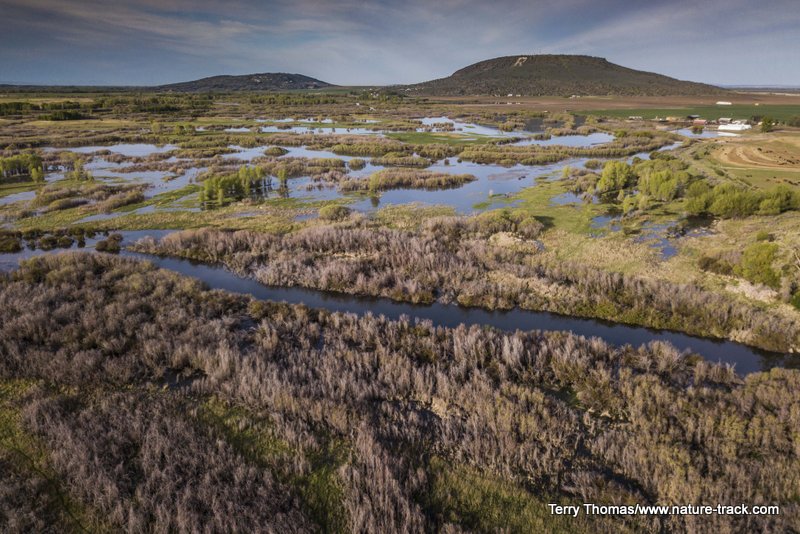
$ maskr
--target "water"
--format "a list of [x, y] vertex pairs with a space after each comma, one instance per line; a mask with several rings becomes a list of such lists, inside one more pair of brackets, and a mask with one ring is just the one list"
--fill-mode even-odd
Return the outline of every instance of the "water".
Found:
[[222, 159], [237, 159], [249, 162], [258, 157], [265, 157], [264, 151], [269, 146], [262, 146], [250, 148], [247, 148], [236, 145], [231, 145], [228, 147], [237, 151], [234, 153], [223, 154]]
[[[151, 187], [144, 191], [145, 198], [150, 198], [158, 194], [175, 191], [183, 188], [192, 183], [199, 174], [206, 171], [207, 167], [192, 167], [184, 171], [184, 173], [166, 181], [162, 177], [149, 182]], [[132, 175], [142, 180], [148, 181], [139, 174], [135, 173]], [[166, 176], [172, 176], [168, 172]]]
[[590, 224], [590, 227], [595, 230], [619, 231], [621, 229], [619, 217], [618, 215], [607, 214], [593, 217]]
[[[365, 128], [356, 126], [348, 127], [338, 127], [330, 126], [335, 122], [329, 118], [318, 120], [311, 118], [301, 119], [285, 118], [272, 120], [260, 119], [256, 119], [256, 122], [265, 123], [273, 123], [259, 128], [260, 132], [265, 133], [288, 133], [309, 134], [313, 133], [322, 134], [342, 134], [365, 135], [373, 135], [382, 136], [382, 131], [378, 129]], [[380, 122], [373, 120], [357, 121], [366, 124], [374, 124]], [[241, 130], [230, 130], [233, 131], [243, 131]], [[282, 126], [275, 125], [280, 123]], [[292, 124], [288, 127], [285, 125]]]
[[176, 178], [173, 180], [164, 180], [173, 174], [165, 171], [147, 171], [123, 172], [117, 171], [112, 168], [102, 168], [92, 171], [92, 174], [95, 179], [113, 179], [117, 181], [121, 180], [133, 184], [137, 183], [148, 184], [149, 187], [144, 191], [145, 198], [149, 198], [157, 194], [177, 189], [185, 185], [185, 176]]
[[94, 146], [76, 147], [58, 148], [48, 147], [43, 150], [48, 151], [52, 151], [61, 152], [65, 151], [85, 154], [89, 154], [95, 152], [109, 150], [109, 151], [131, 157], [145, 157], [154, 153], [163, 153], [178, 149], [177, 146], [169, 144], [159, 146], [159, 145], [136, 143], [131, 144], [125, 143], [106, 146]]
[[333, 119], [328, 118], [320, 119], [316, 119], [312, 117], [300, 118], [287, 117], [280, 119], [255, 119], [256, 122], [267, 123], [292, 123], [296, 122], [301, 123], [327, 124], [331, 124], [334, 122]]
[[[665, 152], [673, 150], [682, 146], [684, 141], [679, 141], [674, 143], [661, 147], [655, 150], [655, 152]], [[631, 164], [636, 157], [642, 160], [649, 160], [652, 158], [650, 156], [651, 152], [641, 152], [635, 154], [627, 159], [627, 163]]]
[[[458, 121], [443, 116], [441, 117], [425, 117], [418, 119], [421, 123], [427, 127], [433, 126], [437, 124], [452, 124], [455, 131], [461, 133], [465, 133], [470, 135], [490, 137], [518, 137], [521, 132], [508, 132], [502, 131], [497, 128]], [[417, 128], [418, 132], [426, 131], [427, 128]], [[434, 127], [434, 131], [438, 131]]]
[[612, 344], [637, 346], [657, 340], [669, 342], [680, 350], [690, 350], [712, 361], [721, 361], [734, 365], [739, 374], [747, 374], [779, 366], [800, 367], [800, 358], [760, 350], [730, 341], [705, 339], [680, 333], [612, 323], [604, 321], [559, 315], [554, 313], [523, 310], [495, 311], [441, 304], [419, 305], [397, 302], [388, 299], [350, 296], [302, 288], [267, 287], [254, 280], [240, 277], [223, 268], [194, 263], [187, 260], [128, 254], [152, 261], [160, 267], [203, 280], [211, 289], [220, 289], [252, 296], [258, 299], [280, 301], [338, 312], [381, 315], [395, 320], [405, 316], [431, 321], [438, 326], [455, 327], [459, 325], [489, 325], [505, 331], [524, 330], [563, 330], [587, 337], [599, 337]]
[[[289, 288], [265, 286], [252, 279], [241, 277], [226, 269], [175, 258], [164, 258], [124, 251], [122, 255], [150, 261], [160, 267], [202, 280], [212, 289], [219, 289], [267, 300], [280, 301], [338, 312], [383, 315], [390, 319], [398, 319], [403, 316], [433, 321], [433, 325], [451, 327], [460, 325], [489, 325], [505, 331], [532, 330], [569, 331], [577, 335], [601, 338], [614, 345], [630, 344], [637, 346], [656, 340], [669, 342], [680, 350], [690, 350], [712, 361], [721, 361], [735, 365], [738, 373], [745, 374], [765, 370], [777, 366], [800, 367], [800, 357], [763, 351], [730, 341], [706, 339], [680, 333], [619, 324], [599, 320], [517, 309], [506, 311], [493, 311], [440, 304], [420, 305], [397, 302], [383, 298], [360, 297], [295, 287]], [[15, 269], [20, 259], [57, 252], [26, 249], [18, 253], [0, 255], [0, 271]], [[169, 234], [171, 230], [122, 231], [124, 246], [148, 235], [157, 239]], [[106, 237], [99, 235], [86, 241], [86, 250], [92, 251], [97, 241]]]
[[[69, 249], [61, 248], [49, 250], [23, 248], [21, 251], [13, 253], [0, 253], [0, 271], [9, 271], [17, 268], [20, 261], [31, 258], [44, 255], [58, 253], [67, 250], [82, 250], [93, 252], [97, 242], [106, 239], [108, 236], [98, 232], [93, 238], [85, 237], [85, 247], [79, 248], [77, 242], [73, 243]], [[136, 231], [129, 231], [119, 232], [123, 237], [122, 245], [127, 246], [144, 237], [149, 236], [159, 239], [175, 231], [176, 230], [138, 230]]]
[[[321, 188], [311, 177], [292, 178], [280, 195], [312, 201], [337, 199], [343, 197], [358, 198], [351, 207], [360, 211], [369, 212], [384, 206], [412, 203], [448, 206], [465, 215], [493, 207], [527, 187], [535, 185], [537, 179], [556, 174], [566, 165], [581, 165], [584, 159], [575, 159], [547, 165], [503, 167], [495, 164], [459, 163], [452, 157], [448, 166], [442, 160], [429, 167], [428, 171], [452, 174], [473, 174], [476, 180], [456, 188], [439, 190], [397, 189], [383, 192], [378, 200], [355, 194], [344, 195], [337, 190], [335, 185]], [[146, 198], [186, 186], [203, 169], [193, 169], [178, 178], [168, 181], [163, 180], [171, 174], [163, 171], [122, 172], [131, 163], [113, 164], [98, 157], [86, 165], [99, 178], [113, 178], [126, 181], [147, 183], [151, 186], [145, 192]], [[425, 117], [420, 121], [428, 126], [438, 123], [452, 124], [457, 131], [468, 131], [478, 136], [507, 137], [519, 136], [519, 132], [503, 132], [496, 128], [455, 121], [445, 117]], [[76, 151], [90, 153], [100, 149], [107, 149], [121, 153], [142, 156], [155, 152], [162, 152], [175, 148], [170, 145], [119, 144], [108, 147], [82, 147]], [[544, 141], [529, 141], [544, 144], [564, 144], [568, 146], [587, 146], [612, 140], [613, 136], [602, 131], [586, 136], [563, 136]], [[334, 158], [349, 162], [354, 156], [338, 155], [328, 150], [315, 150], [302, 147], [286, 147], [288, 153], [281, 157]], [[264, 156], [267, 145], [249, 148], [231, 145], [236, 152], [222, 155], [223, 159], [250, 162]], [[348, 171], [349, 178], [364, 178], [385, 167], [372, 164], [372, 158], [362, 157], [367, 162], [363, 169]], [[108, 219], [118, 214], [89, 215], [81, 222]], [[332, 124], [332, 120], [315, 121], [316, 128], [321, 124]], [[298, 122], [293, 119], [283, 119], [271, 122]]]
[[531, 166], [517, 165], [508, 167], [492, 164], [481, 164], [464, 161], [445, 165], [442, 161], [431, 166], [426, 170], [454, 174], [473, 174], [477, 179], [456, 188], [436, 190], [398, 189], [381, 192], [377, 206], [373, 199], [364, 199], [350, 206], [358, 211], [371, 211], [382, 206], [415, 203], [453, 207], [457, 213], [468, 214], [484, 210], [476, 205], [498, 197], [510, 197], [527, 187], [534, 186], [539, 178], [553, 174], [557, 174], [565, 165], [576, 162], [561, 162], [549, 165]]
[[337, 127], [313, 125], [301, 125], [299, 126], [292, 126], [288, 128], [284, 127], [270, 126], [264, 126], [259, 129], [263, 133], [287, 133], [289, 132], [303, 134], [340, 134], [363, 135], [371, 135], [382, 136], [382, 131], [358, 127]]
[[[587, 202], [582, 197], [573, 192], [566, 192], [555, 196], [550, 199], [550, 204], [554, 206], [575, 205], [581, 206]], [[596, 196], [592, 196], [590, 200], [592, 204], [598, 204], [599, 200]]]
[[[331, 151], [310, 149], [305, 146], [300, 146], [298, 147], [284, 147], [288, 152], [283, 157], [298, 157], [314, 159], [316, 158], [335, 159], [339, 159], [348, 162], [357, 156], [339, 155]], [[369, 157], [357, 157], [360, 159], [369, 160]]]
[[[123, 170], [135, 164], [131, 162], [122, 162], [118, 163], [110, 162], [101, 157], [95, 157], [84, 165], [85, 169], [91, 173], [95, 179], [102, 180], [123, 181], [127, 183], [141, 183], [149, 186], [144, 192], [144, 197], [148, 199], [159, 194], [174, 191], [182, 188], [191, 183], [199, 173], [205, 171], [206, 167], [193, 167], [186, 169], [183, 174], [176, 176], [173, 172], [153, 170], [146, 170], [130, 172]], [[80, 147], [67, 149], [74, 152], [92, 153], [98, 150], [111, 149], [127, 156], [145, 157], [153, 153], [162, 153], [178, 148], [173, 145], [166, 145], [160, 146], [145, 144], [120, 144], [107, 147]], [[64, 178], [64, 172], [50, 172], [45, 177], [49, 183]], [[166, 160], [178, 164], [182, 161], [174, 157]], [[62, 150], [48, 147], [44, 151], [51, 151]], [[18, 200], [29, 200], [34, 197], [26, 198], [22, 197]]]
[[615, 139], [614, 135], [604, 132], [597, 132], [586, 135], [577, 135], [555, 136], [545, 140], [527, 139], [513, 143], [509, 146], [527, 146], [531, 145], [550, 146], [585, 147], [590, 147], [609, 143]]
[[659, 250], [661, 258], [665, 260], [675, 256], [679, 253], [675, 244], [667, 237], [674, 228], [676, 224], [671, 222], [665, 223], [659, 223], [647, 222], [642, 226], [640, 235], [634, 238], [634, 242], [641, 243], [646, 243], [651, 247]]
[[694, 133], [691, 129], [687, 128], [683, 128], [673, 132], [686, 137], [693, 138], [712, 138], [719, 137], [720, 133], [716, 130], [703, 129], [702, 133]]
[[15, 202], [28, 201], [33, 200], [36, 195], [36, 190], [32, 190], [30, 191], [26, 191], [15, 193], [0, 197], [0, 205], [5, 205], [10, 204]]
[[[349, 206], [357, 211], [370, 212], [385, 206], [411, 203], [450, 206], [460, 213], [467, 214], [482, 210], [474, 206], [495, 197], [512, 196], [527, 187], [533, 186], [542, 177], [556, 175], [567, 165], [580, 166], [586, 159], [574, 159], [546, 165], [527, 166], [519, 164], [507, 167], [496, 164], [481, 164], [465, 161], [459, 162], [454, 158], [447, 158], [449, 165], [440, 160], [425, 169], [432, 172], [452, 174], [473, 174], [476, 180], [451, 189], [432, 190], [400, 188], [382, 192], [377, 202], [375, 198], [362, 198]], [[340, 193], [335, 186], [318, 190], [315, 181], [308, 177], [288, 179], [288, 195], [294, 198], [314, 200], [331, 200], [358, 195]], [[288, 152], [283, 157], [324, 158], [340, 159], [349, 163], [355, 156], [338, 155], [326, 150], [315, 150], [304, 147], [285, 147]], [[223, 157], [249, 161], [262, 156], [267, 145], [248, 149], [232, 145], [238, 152]], [[367, 163], [363, 169], [348, 171], [348, 178], [364, 178], [386, 167], [372, 164], [371, 157], [358, 157]], [[308, 185], [314, 185], [313, 189], [308, 189]]]

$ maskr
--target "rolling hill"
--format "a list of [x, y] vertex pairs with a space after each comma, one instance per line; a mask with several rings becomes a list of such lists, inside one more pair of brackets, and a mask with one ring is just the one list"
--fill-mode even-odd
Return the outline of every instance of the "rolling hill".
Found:
[[580, 55], [525, 55], [519, 56], [508, 56], [482, 61], [460, 69], [448, 77], [401, 87], [410, 94], [447, 95], [505, 95], [509, 94], [529, 96], [574, 95], [682, 95], [723, 94], [725, 90], [711, 85], [679, 80], [659, 74], [631, 69], [614, 64], [603, 58]]
[[240, 91], [277, 91], [326, 88], [334, 86], [323, 81], [300, 74], [280, 73], [260, 73], [244, 75], [223, 75], [204, 78], [196, 80], [159, 86], [152, 88], [159, 91], [192, 92], [202, 92], [217, 91], [221, 92]]

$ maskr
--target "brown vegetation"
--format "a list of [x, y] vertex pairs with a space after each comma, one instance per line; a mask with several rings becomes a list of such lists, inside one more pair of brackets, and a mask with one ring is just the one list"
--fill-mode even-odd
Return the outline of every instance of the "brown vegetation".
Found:
[[348, 179], [341, 182], [339, 187], [341, 191], [371, 191], [376, 192], [400, 188], [423, 189], [431, 190], [457, 187], [477, 179], [471, 174], [452, 174], [410, 169], [385, 169], [374, 173], [367, 179]]
[[354, 221], [352, 227], [316, 228], [282, 236], [262, 235], [246, 232], [228, 233], [210, 230], [188, 231], [172, 234], [157, 242], [149, 238], [138, 243], [136, 249], [143, 252], [184, 257], [212, 263], [222, 263], [239, 273], [251, 276], [268, 285], [308, 287], [355, 294], [381, 296], [412, 302], [451, 302], [494, 309], [516, 307], [607, 319], [721, 338], [733, 338], [758, 347], [781, 351], [800, 346], [800, 322], [699, 287], [606, 272], [575, 264], [553, 264], [540, 261], [525, 248], [494, 246], [486, 237], [499, 232], [512, 232], [524, 239], [534, 239], [543, 226], [535, 219], [500, 211], [485, 213], [475, 218], [435, 218], [419, 233], [363, 227], [364, 222]]
[[[685, 358], [668, 345], [656, 343], [642, 349], [620, 348], [562, 333], [504, 332], [476, 327], [434, 328], [429, 324], [323, 312], [203, 290], [200, 284], [141, 262], [98, 255], [67, 254], [34, 259], [0, 280], [0, 377], [4, 382], [25, 381], [32, 386], [1, 401], [2, 413], [19, 422], [18, 434], [40, 442], [59, 485], [92, 516], [102, 518], [116, 531], [306, 531], [311, 530], [383, 532], [482, 530], [601, 531], [789, 531], [799, 528], [795, 498], [798, 476], [797, 405], [800, 377], [796, 370], [777, 369], [740, 380], [727, 368]], [[781, 504], [779, 516], [681, 516], [581, 519], [565, 525], [545, 511], [545, 502], [652, 503], [736, 503]], [[42, 490], [39, 475], [20, 462], [0, 477], [1, 524], [36, 527], [33, 516], [61, 531], [46, 498], [17, 505], [14, 490], [33, 497]]]

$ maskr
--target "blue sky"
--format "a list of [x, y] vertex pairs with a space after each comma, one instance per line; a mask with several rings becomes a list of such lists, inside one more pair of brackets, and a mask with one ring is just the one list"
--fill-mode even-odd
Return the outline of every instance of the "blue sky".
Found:
[[796, 0], [722, 0], [658, 1], [554, 0], [537, 1], [413, 0], [409, 1], [241, 0], [142, 0], [137, 2], [100, 0], [0, 0], [3, 30], [0, 34], [0, 82], [145, 85], [182, 81], [218, 74], [241, 74], [257, 72], [297, 72], [341, 85], [411, 83], [445, 76], [470, 63], [502, 55], [542, 53], [571, 53], [601, 56], [624, 66], [662, 73], [679, 78], [718, 84], [745, 84], [800, 85], [800, 6]]

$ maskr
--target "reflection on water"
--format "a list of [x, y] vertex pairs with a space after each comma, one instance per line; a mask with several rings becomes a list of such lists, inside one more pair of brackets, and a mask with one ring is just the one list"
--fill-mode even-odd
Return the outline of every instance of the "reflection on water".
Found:
[[696, 133], [691, 130], [692, 129], [685, 128], [674, 131], [678, 134], [686, 137], [693, 138], [712, 138], [719, 137], [721, 133], [716, 130], [712, 130], [704, 128], [699, 132]]
[[604, 132], [597, 132], [586, 135], [576, 135], [554, 136], [544, 140], [528, 139], [512, 143], [511, 146], [529, 146], [533, 145], [546, 146], [590, 147], [607, 143], [613, 141], [615, 137], [611, 134]]

